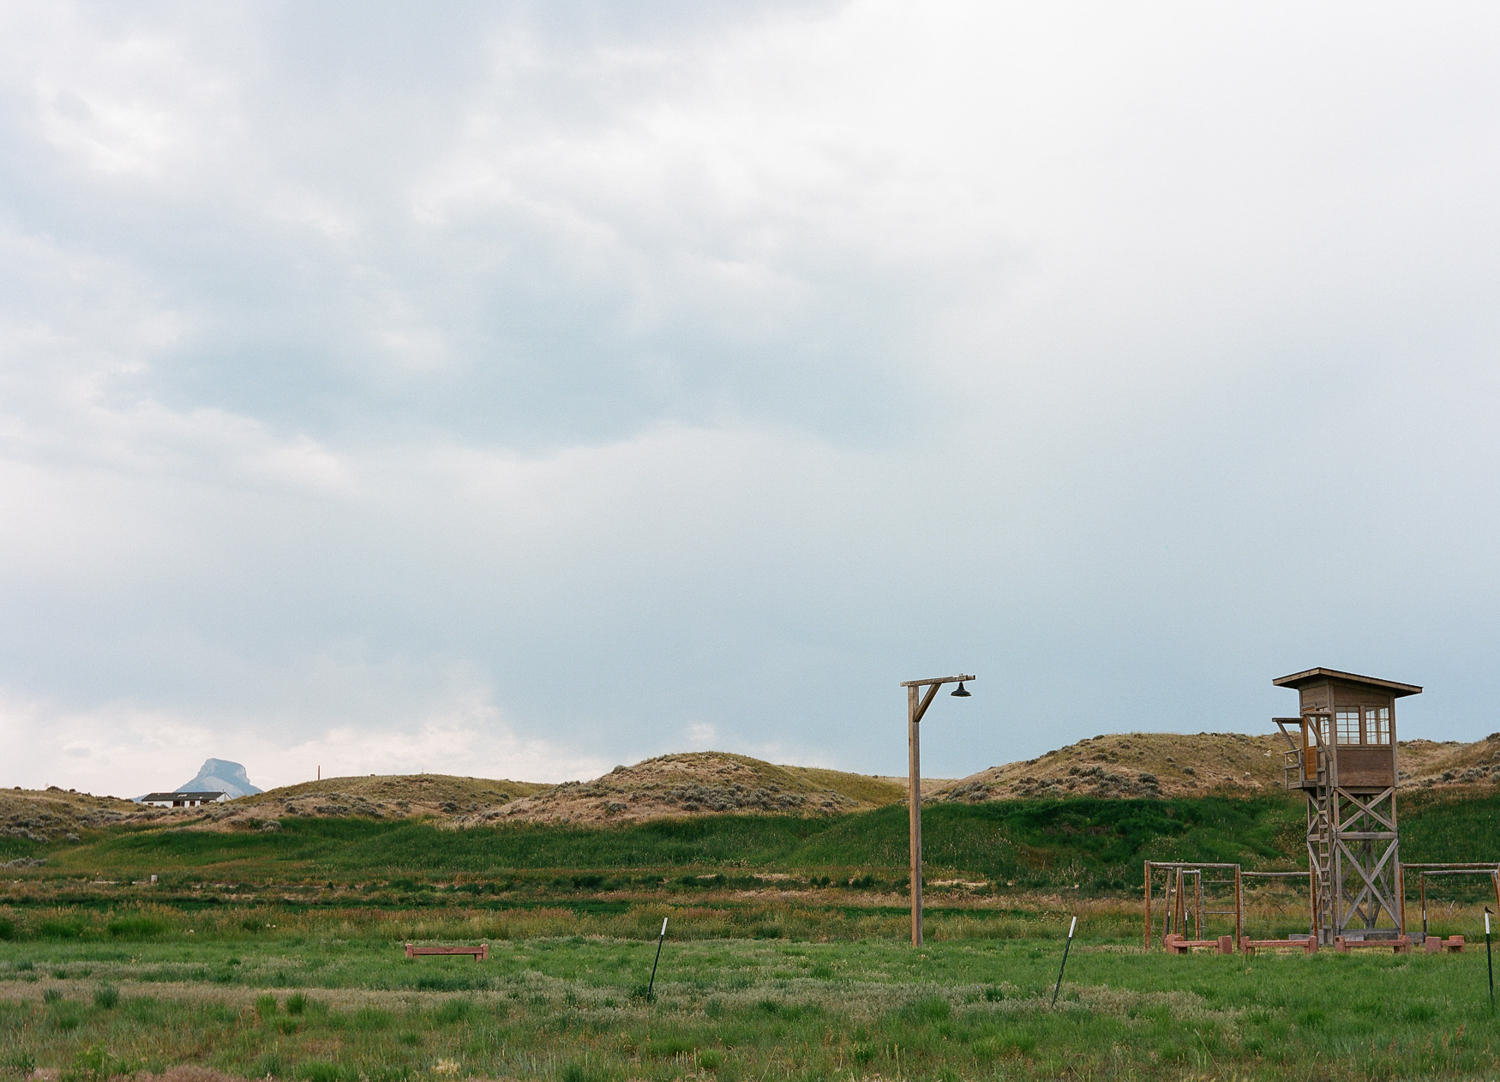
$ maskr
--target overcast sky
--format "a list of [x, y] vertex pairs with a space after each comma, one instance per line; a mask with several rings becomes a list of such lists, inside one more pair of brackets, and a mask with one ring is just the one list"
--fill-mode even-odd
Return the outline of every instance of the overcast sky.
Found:
[[1500, 9], [1491, 4], [797, 3], [8, 3], [0, 15], [0, 783], [132, 794], [186, 782], [208, 755], [238, 761], [266, 788], [314, 776], [423, 770], [539, 780], [582, 778], [665, 751], [719, 749], [865, 772], [905, 771], [903, 680], [974, 671], [973, 699], [939, 701], [923, 724], [925, 773], [954, 777], [1106, 731], [1266, 731], [1297, 702], [1270, 679], [1319, 664], [1427, 686], [1400, 706], [1400, 736], [1472, 740], [1500, 728], [1500, 432], [1500, 168]]

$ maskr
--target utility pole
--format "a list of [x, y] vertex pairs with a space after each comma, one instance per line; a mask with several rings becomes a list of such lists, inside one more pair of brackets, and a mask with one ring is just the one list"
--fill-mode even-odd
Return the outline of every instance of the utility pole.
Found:
[[920, 722], [941, 685], [957, 682], [958, 688], [950, 694], [954, 697], [970, 697], [963, 684], [976, 678], [972, 675], [961, 675], [904, 682], [900, 685], [908, 690], [910, 880], [912, 942], [915, 947], [923, 945], [920, 760]]

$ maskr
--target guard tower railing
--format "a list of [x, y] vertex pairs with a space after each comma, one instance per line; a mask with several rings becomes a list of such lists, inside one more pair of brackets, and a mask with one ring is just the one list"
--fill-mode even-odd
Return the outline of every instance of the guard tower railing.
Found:
[[1332, 714], [1316, 713], [1294, 718], [1274, 718], [1273, 722], [1277, 725], [1289, 746], [1283, 754], [1284, 787], [1289, 791], [1328, 784], [1328, 766], [1326, 746], [1332, 723]]

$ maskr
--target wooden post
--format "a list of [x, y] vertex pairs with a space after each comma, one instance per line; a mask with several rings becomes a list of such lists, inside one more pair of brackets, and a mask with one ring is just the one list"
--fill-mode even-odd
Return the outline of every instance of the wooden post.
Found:
[[952, 677], [902, 682], [908, 693], [909, 787], [909, 830], [912, 942], [915, 947], [923, 945], [920, 763], [919, 730], [920, 721], [942, 685], [949, 683], [960, 683], [960, 688], [953, 695], [968, 697], [969, 693], [962, 688], [963, 682], [975, 680], [972, 674], [962, 674]]
[[1175, 872], [1169, 867], [1167, 870], [1164, 894], [1162, 936], [1162, 941], [1165, 945], [1166, 937], [1173, 932], [1173, 917], [1176, 896], [1174, 892]]
[[909, 750], [909, 837], [910, 859], [911, 937], [913, 946], [923, 945], [923, 919], [921, 829], [920, 755], [920, 707], [918, 686], [909, 686], [908, 691], [909, 723], [908, 728]]
[[1243, 898], [1242, 877], [1240, 865], [1236, 865], [1234, 871], [1235, 907], [1235, 949], [1242, 949], [1243, 939]]
[[1395, 871], [1396, 894], [1398, 902], [1398, 912], [1397, 917], [1399, 929], [1399, 935], [1407, 935], [1407, 927], [1405, 905], [1406, 900], [1404, 880], [1404, 868], [1398, 860]]
[[1147, 860], [1144, 864], [1145, 873], [1144, 892], [1144, 949], [1149, 951], [1151, 947], [1151, 915], [1152, 889], [1151, 862]]
[[[1309, 875], [1310, 933], [1313, 940], [1317, 940], [1321, 937], [1319, 915], [1319, 906], [1320, 902], [1318, 894], [1319, 871], [1316, 860], [1310, 860]], [[1309, 850], [1311, 855], [1311, 846]]]

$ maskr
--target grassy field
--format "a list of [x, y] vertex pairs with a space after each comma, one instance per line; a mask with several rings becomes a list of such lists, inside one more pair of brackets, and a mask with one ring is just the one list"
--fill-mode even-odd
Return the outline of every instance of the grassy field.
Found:
[[[52, 929], [0, 944], [0, 1067], [18, 1076], [42, 1067], [79, 1081], [191, 1062], [242, 1077], [348, 1082], [459, 1078], [638, 1079], [1306, 1078], [1493, 1077], [1500, 1027], [1487, 1005], [1483, 951], [1462, 956], [1167, 957], [1095, 931], [1121, 928], [1097, 907], [1086, 910], [1057, 1007], [1049, 1006], [1066, 926], [1062, 913], [931, 942], [920, 952], [887, 934], [825, 942], [693, 935], [712, 912], [676, 908], [652, 1002], [645, 995], [661, 907], [610, 916], [540, 911], [510, 924], [485, 911], [342, 913], [263, 909], [185, 913], [173, 909], [51, 914]], [[444, 958], [405, 959], [400, 945], [407, 937], [492, 942], [491, 962]]]
[[[1140, 952], [1139, 873], [1142, 858], [1236, 860], [1253, 867], [1296, 867], [1303, 821], [1294, 800], [1205, 798], [1077, 799], [934, 805], [926, 810], [929, 946], [918, 952], [905, 945], [905, 816], [902, 807], [819, 817], [726, 815], [595, 826], [520, 824], [457, 830], [428, 821], [284, 817], [275, 832], [129, 826], [81, 832], [77, 841], [3, 840], [6, 856], [45, 864], [8, 867], [0, 890], [0, 1072], [19, 1078], [41, 1068], [60, 1082], [102, 1082], [111, 1076], [192, 1063], [241, 1077], [343, 1082], [464, 1078], [631, 1079], [1307, 1078], [1492, 1077], [1497, 1030], [1485, 993], [1484, 956], [1168, 957]], [[1408, 860], [1484, 859], [1500, 819], [1500, 797], [1415, 793], [1403, 802], [1403, 850]], [[1306, 929], [1305, 902], [1299, 891], [1268, 883], [1251, 890], [1246, 928], [1258, 938]], [[1482, 884], [1448, 880], [1433, 895], [1431, 931], [1481, 941]], [[490, 942], [492, 961], [403, 957], [403, 942]], [[1069, 916], [1080, 916], [1080, 933], [1056, 1010], [1049, 1000]], [[653, 1002], [644, 999], [656, 931], [667, 914], [672, 923]]]

